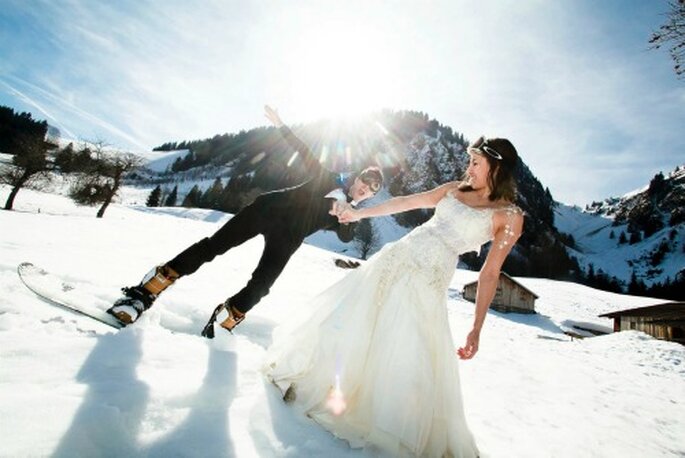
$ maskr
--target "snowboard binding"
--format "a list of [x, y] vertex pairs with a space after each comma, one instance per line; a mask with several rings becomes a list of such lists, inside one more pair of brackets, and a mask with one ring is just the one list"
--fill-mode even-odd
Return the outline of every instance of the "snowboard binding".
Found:
[[202, 330], [201, 335], [208, 338], [213, 339], [215, 335], [214, 328], [214, 323], [218, 321], [220, 327], [221, 327], [232, 333], [233, 329], [245, 319], [245, 313], [240, 312], [233, 306], [229, 305], [226, 303], [221, 303], [214, 310], [208, 322]]
[[138, 320], [142, 313], [151, 307], [158, 295], [174, 283], [179, 278], [179, 274], [166, 265], [156, 267], [146, 274], [140, 284], [136, 286], [121, 288], [124, 296], [116, 301], [113, 306], [106, 311], [118, 319], [122, 324], [127, 325], [131, 324]]

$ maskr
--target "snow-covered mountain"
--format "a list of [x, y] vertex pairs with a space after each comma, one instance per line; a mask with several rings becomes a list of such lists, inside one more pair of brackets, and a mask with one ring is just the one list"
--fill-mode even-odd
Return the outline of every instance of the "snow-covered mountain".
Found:
[[[104, 219], [96, 219], [92, 208], [80, 207], [58, 194], [21, 190], [14, 211], [0, 211], [0, 385], [0, 456], [258, 457], [363, 456], [281, 401], [278, 391], [261, 377], [260, 367], [274, 327], [347, 272], [333, 266], [337, 255], [307, 243], [300, 248], [268, 295], [232, 335], [223, 332], [212, 342], [198, 335], [212, 308], [246, 282], [258, 259], [263, 242], [259, 237], [229, 252], [173, 286], [137, 324], [120, 332], [49, 306], [23, 287], [16, 274], [17, 264], [27, 260], [58, 273], [94, 297], [93, 305], [104, 309], [117, 296], [119, 287], [137, 282], [149, 267], [165, 260], [198, 239], [214, 232], [231, 215], [204, 209], [158, 208], [113, 204]], [[477, 358], [459, 364], [467, 420], [484, 457], [682, 457], [685, 453], [685, 347], [631, 331], [577, 340], [563, 333], [575, 325], [609, 330], [613, 324], [600, 313], [661, 302], [650, 298], [614, 294], [571, 283], [535, 278], [516, 278], [540, 296], [536, 304], [538, 315], [488, 313]], [[461, 288], [478, 274], [457, 269], [449, 289], [448, 315], [455, 345], [461, 345], [472, 321], [474, 306], [460, 297]], [[144, 191], [126, 186], [122, 196], [124, 203], [138, 200]], [[10, 191], [0, 185], [0, 200]]]
[[[525, 232], [503, 268], [511, 274], [573, 280], [613, 290], [644, 294], [646, 290], [677, 280], [685, 267], [683, 244], [685, 213], [685, 165], [665, 176], [657, 174], [648, 186], [624, 196], [590, 204], [584, 210], [556, 203], [548, 187], [539, 181], [526, 164], [523, 156], [516, 177], [518, 188], [517, 203], [526, 211]], [[354, 169], [371, 163], [383, 165], [388, 179], [386, 190], [367, 204], [377, 203], [392, 196], [425, 190], [461, 177], [467, 165], [466, 141], [462, 135], [419, 112], [402, 111], [380, 113], [347, 125], [326, 120], [295, 128], [298, 134], [319, 154], [324, 165], [333, 170]], [[220, 180], [220, 204], [193, 204], [235, 212], [261, 192], [283, 187], [301, 181], [306, 175], [275, 129], [261, 127], [236, 134], [218, 135], [210, 139], [161, 145], [161, 150], [149, 153], [146, 167], [129, 176], [127, 183], [141, 191], [128, 204], [143, 204], [153, 187], [160, 186], [162, 203], [174, 188], [178, 196], [176, 202], [179, 206], [189, 192], [205, 193]], [[416, 211], [371, 221], [375, 235], [370, 254], [386, 243], [397, 239], [430, 216], [430, 211]], [[355, 257], [361, 257], [360, 241], [343, 245], [332, 234], [320, 233], [310, 237], [309, 242]], [[461, 265], [475, 270], [481, 267], [486, 252], [461, 257]], [[665, 291], [652, 291], [661, 297], [676, 298]], [[594, 277], [607, 279], [602, 283], [593, 281]]]
[[642, 281], [648, 286], [685, 276], [685, 166], [680, 166], [665, 176], [660, 173], [653, 178], [649, 185], [621, 197], [609, 198], [601, 202], [594, 202], [584, 209], [558, 204], [555, 209], [555, 225], [560, 232], [570, 234], [575, 242], [569, 251], [587, 271], [590, 265], [622, 280], [627, 286], [632, 279]]
[[[346, 123], [327, 120], [293, 128], [320, 158], [324, 165], [332, 170], [357, 170], [371, 163], [383, 166], [387, 177], [387, 191], [366, 204], [377, 203], [391, 196], [423, 191], [462, 177], [468, 164], [468, 156], [465, 152], [468, 142], [459, 134], [423, 113], [410, 111], [386, 111]], [[301, 181], [308, 174], [297, 161], [291, 161], [293, 154], [275, 129], [256, 128], [246, 132], [216, 136], [211, 139], [161, 145], [175, 156], [171, 169], [163, 172], [150, 170], [138, 172], [128, 181], [130, 185], [148, 188], [159, 185], [163, 195], [178, 187], [179, 202], [196, 184], [202, 192], [214, 185], [214, 179], [219, 178], [223, 187], [222, 200], [229, 203], [218, 205], [223, 211], [238, 211], [234, 196], [281, 188]], [[515, 248], [515, 254], [508, 259], [504, 269], [514, 275], [534, 275], [563, 279], [575, 278], [578, 268], [563, 246], [563, 239], [553, 224], [553, 198], [529, 169], [523, 157], [516, 176], [519, 190], [517, 202], [526, 213], [526, 232]], [[396, 239], [429, 217], [431, 211], [415, 211], [372, 222], [377, 237], [371, 254], [385, 243]], [[484, 253], [462, 257], [462, 265], [478, 270], [484, 259]], [[344, 246], [338, 244], [336, 250], [354, 256], [361, 255], [355, 244]], [[193, 150], [181, 158], [177, 155], [177, 147], [187, 147]], [[551, 257], [555, 259], [554, 264], [547, 261]], [[329, 237], [316, 235], [316, 239]]]

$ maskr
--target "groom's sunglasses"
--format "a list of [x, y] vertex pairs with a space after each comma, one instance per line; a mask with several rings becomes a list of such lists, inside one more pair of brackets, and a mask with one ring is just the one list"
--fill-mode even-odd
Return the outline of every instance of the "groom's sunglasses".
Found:
[[473, 143], [473, 144], [469, 146], [469, 149], [475, 149], [484, 153], [488, 155], [497, 160], [503, 160], [502, 156], [497, 150], [492, 147], [487, 145], [487, 141], [483, 135]]
[[375, 194], [380, 190], [381, 186], [380, 177], [379, 173], [372, 170], [362, 172], [359, 176], [360, 181], [367, 185], [371, 191]]

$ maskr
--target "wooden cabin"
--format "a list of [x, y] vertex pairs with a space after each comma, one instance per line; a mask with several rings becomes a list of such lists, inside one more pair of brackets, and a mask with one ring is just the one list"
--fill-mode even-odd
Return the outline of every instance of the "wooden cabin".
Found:
[[[501, 271], [495, 296], [490, 307], [495, 310], [502, 312], [527, 313], [531, 314], [536, 313], [534, 305], [537, 295], [505, 273]], [[463, 297], [467, 300], [475, 302], [478, 281], [474, 281], [465, 285], [463, 291]]]
[[629, 330], [636, 330], [644, 332], [658, 339], [672, 341], [685, 344], [685, 302], [669, 302], [643, 307], [618, 311], [610, 313], [599, 315], [601, 317], [614, 318], [614, 332]]

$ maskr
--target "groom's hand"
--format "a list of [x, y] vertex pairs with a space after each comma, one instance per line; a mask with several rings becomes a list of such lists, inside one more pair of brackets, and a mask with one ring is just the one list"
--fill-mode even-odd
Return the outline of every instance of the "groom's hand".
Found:
[[340, 220], [340, 216], [348, 209], [352, 207], [348, 203], [337, 200], [334, 200], [331, 207], [331, 211], [330, 209], [328, 213], [339, 218]]
[[265, 115], [274, 126], [278, 128], [282, 127], [284, 124], [280, 118], [276, 109], [274, 109], [267, 105], [266, 104], [264, 108], [265, 110]]
[[355, 222], [360, 220], [359, 211], [355, 209], [351, 206], [347, 204], [346, 208], [342, 211], [340, 215], [338, 215], [338, 219], [339, 223], [344, 224]]

